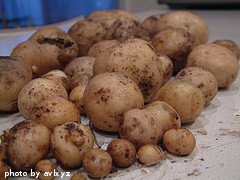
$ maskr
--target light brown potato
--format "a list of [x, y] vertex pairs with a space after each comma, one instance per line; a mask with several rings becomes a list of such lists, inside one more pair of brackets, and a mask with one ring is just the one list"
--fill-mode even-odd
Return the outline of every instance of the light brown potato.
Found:
[[49, 98], [57, 96], [58, 97], [62, 97], [66, 99], [68, 99], [68, 95], [64, 87], [61, 85], [53, 81], [46, 79], [42, 78], [38, 78], [31, 81], [23, 87], [19, 94], [18, 99], [18, 107], [21, 114], [25, 119], [29, 119], [33, 108], [42, 101]]
[[79, 173], [74, 174], [71, 178], [70, 180], [86, 180], [85, 176], [81, 173], [77, 172]]
[[93, 125], [97, 128], [104, 131], [114, 132], [118, 132], [119, 127], [123, 120], [125, 112], [131, 109], [136, 108], [142, 108], [144, 104], [143, 96], [140, 90], [136, 84], [132, 80], [121, 74], [117, 73], [103, 73], [98, 75], [91, 79], [85, 90], [84, 95], [84, 108], [87, 115]]
[[75, 87], [79, 86], [83, 86], [87, 85], [90, 80], [91, 78], [92, 80], [92, 75], [85, 73], [83, 74], [82, 74], [78, 76], [72, 81], [71, 85], [71, 89], [72, 91]]
[[32, 78], [31, 73], [29, 73], [27, 69], [29, 67], [25, 67], [25, 65], [10, 57], [6, 57], [0, 56], [0, 111], [13, 111], [17, 109], [17, 101], [18, 95], [21, 90]]
[[85, 156], [83, 160], [83, 166], [88, 175], [89, 176], [93, 178], [97, 178], [101, 179], [108, 175], [111, 171], [112, 167], [112, 159], [110, 155], [106, 151], [99, 149], [91, 149]]
[[158, 27], [159, 27], [158, 31], [160, 31], [168, 27], [181, 28], [188, 32], [188, 33], [192, 35], [196, 42], [196, 45], [203, 44], [207, 42], [208, 40], [209, 34], [207, 22], [205, 21], [199, 16], [193, 13], [185, 11], [175, 11], [173, 12], [169, 12], [159, 19]]
[[143, 110], [137, 109], [133, 109], [125, 113], [123, 122], [119, 130], [120, 137], [123, 139], [126, 139], [133, 143], [137, 148], [147, 144], [158, 144], [160, 141], [162, 137], [163, 133], [161, 126], [160, 121], [158, 121], [155, 115], [149, 111], [144, 109]]
[[163, 138], [163, 143], [167, 150], [172, 153], [178, 155], [189, 155], [194, 150], [196, 146], [196, 142], [195, 138], [191, 132], [187, 129], [183, 129], [171, 129], [164, 133]]
[[138, 157], [138, 158], [142, 164], [147, 165], [145, 166], [149, 166], [154, 165], [158, 163], [162, 160], [164, 159], [164, 154], [162, 150], [158, 146], [150, 144], [146, 144], [148, 145], [145, 145], [140, 148], [139, 149], [137, 153]]
[[148, 41], [150, 40], [150, 38], [148, 32], [146, 31], [141, 27], [139, 22], [131, 18], [120, 18], [113, 23], [107, 31], [105, 38], [108, 39], [115, 39], [121, 42], [124, 42], [129, 39], [138, 38]]
[[230, 40], [217, 40], [211, 43], [215, 44], [220, 45], [228, 49], [232, 52], [234, 53], [238, 60], [239, 60], [240, 55], [240, 51], [239, 47], [234, 41]]
[[160, 122], [160, 125], [163, 131], [164, 132], [170, 129], [175, 128], [180, 128], [181, 126], [181, 121], [179, 116], [177, 112], [168, 104], [162, 101], [155, 101], [146, 107], [146, 111], [147, 110], [154, 114], [159, 122]]
[[57, 159], [61, 166], [67, 169], [73, 169], [81, 166], [82, 164], [83, 159], [86, 154], [94, 145], [94, 136], [90, 129], [82, 124], [73, 122], [69, 122], [59, 126], [56, 126], [51, 136], [51, 147], [54, 157]]
[[50, 145], [50, 139], [51, 133], [46, 126], [42, 125], [43, 124], [38, 124], [32, 121], [24, 121], [17, 124], [13, 127], [11, 128], [9, 132], [9, 136], [7, 144], [7, 159], [11, 167], [17, 171], [28, 171], [33, 168], [34, 168], [38, 161], [39, 161], [44, 158], [45, 158], [49, 151]]
[[99, 55], [96, 59], [93, 70], [95, 75], [106, 72], [117, 72], [123, 74], [134, 81], [140, 88], [142, 92], [145, 99], [145, 102], [149, 102], [154, 95], [154, 94], [159, 87], [161, 87], [163, 80], [162, 67], [158, 60], [158, 57], [153, 47], [147, 42], [143, 40], [139, 39], [132, 39], [125, 42], [110, 48]]
[[111, 156], [113, 160], [113, 164], [117, 167], [127, 167], [131, 166], [134, 162], [136, 157], [136, 150], [134, 146], [130, 141], [123, 139], [119, 139], [111, 141], [107, 147], [107, 151]]
[[69, 96], [69, 100], [75, 104], [78, 109], [78, 110], [81, 114], [85, 114], [84, 107], [84, 100], [83, 100], [85, 88], [86, 88], [86, 85], [80, 85], [76, 87], [70, 92]]
[[158, 90], [158, 91], [153, 99], [153, 101], [157, 101], [158, 100], [166, 102], [176, 110], [180, 117], [181, 123], [186, 123], [194, 121], [199, 115], [202, 111], [204, 106], [205, 100], [203, 95], [199, 89], [189, 82], [184, 81], [180, 80], [175, 80], [165, 84], [162, 88]]
[[226, 88], [230, 86], [234, 81], [237, 77], [239, 69], [238, 61], [236, 57], [231, 51], [226, 48], [219, 45], [213, 44], [203, 44], [205, 45], [200, 45], [193, 49], [193, 50], [189, 55], [187, 61], [187, 67], [195, 66], [200, 67], [206, 69], [212, 73], [215, 77], [217, 81], [219, 89], [220, 88]]
[[115, 45], [120, 43], [120, 42], [114, 39], [112, 40], [106, 40], [100, 41], [96, 43], [92, 46], [91, 47], [88, 52], [88, 56], [93, 57], [95, 57], [96, 58], [98, 54], [102, 53], [105, 49], [106, 50], [111, 47]]
[[32, 111], [30, 114], [30, 119], [39, 123], [41, 123], [47, 127], [52, 131], [56, 126], [69, 122], [81, 122], [81, 119], [80, 114], [76, 105], [75, 105], [70, 101], [61, 97], [54, 97], [43, 100], [40, 103], [33, 107]]
[[149, 33], [151, 37], [152, 37], [160, 31], [161, 31], [161, 26], [159, 29], [158, 25], [159, 27], [159, 22], [160, 18], [165, 14], [156, 14], [151, 16], [150, 16], [145, 19], [142, 23], [141, 25], [145, 31], [146, 30]]
[[55, 164], [50, 160], [47, 159], [39, 161], [35, 167], [35, 172], [36, 172], [40, 173], [38, 177], [41, 180], [50, 180], [54, 179], [54, 170], [55, 172], [57, 171], [56, 168]]
[[202, 68], [196, 67], [188, 67], [183, 69], [176, 75], [176, 79], [181, 79], [190, 82], [198, 88], [200, 89], [205, 98], [205, 106], [206, 106], [213, 100], [217, 93], [218, 88], [217, 81], [213, 74], [207, 70]]
[[6, 173], [10, 171], [9, 166], [8, 168], [7, 164], [3, 163], [5, 162], [0, 161], [0, 179], [3, 180], [7, 179], [9, 177], [5, 178]]
[[171, 60], [168, 56], [162, 55], [160, 57], [159, 55], [159, 60], [161, 63], [163, 74], [163, 84], [167, 83], [170, 78], [172, 77], [173, 71], [173, 64]]
[[87, 73], [85, 74], [93, 75], [93, 66], [95, 62], [95, 58], [87, 56], [83, 56], [75, 59], [65, 67], [64, 71], [68, 77], [70, 81], [71, 84], [78, 76]]
[[71, 26], [68, 32], [68, 33], [76, 42], [78, 46], [78, 56], [87, 56], [89, 48], [94, 44], [97, 42], [104, 40], [105, 34], [106, 34], [106, 30], [100, 22], [93, 21], [89, 19], [81, 19]]

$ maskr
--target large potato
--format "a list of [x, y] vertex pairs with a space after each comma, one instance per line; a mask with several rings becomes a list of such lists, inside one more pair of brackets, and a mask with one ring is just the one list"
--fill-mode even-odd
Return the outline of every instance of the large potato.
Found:
[[99, 55], [96, 59], [93, 70], [95, 75], [106, 72], [116, 72], [121, 73], [125, 75], [129, 78], [133, 80], [140, 88], [142, 92], [145, 99], [145, 102], [149, 102], [158, 88], [161, 87], [163, 81], [163, 77], [161, 63], [159, 63], [157, 54], [151, 45], [147, 42], [143, 40], [139, 39], [132, 39], [125, 42], [110, 48], [105, 51]]
[[215, 96], [216, 96], [218, 88], [217, 81], [213, 74], [210, 72], [208, 70], [197, 67], [189, 67], [183, 69], [176, 75], [176, 79], [180, 79], [185, 80], [190, 82], [198, 88], [200, 89], [205, 98], [205, 105], [206, 107]]
[[62, 97], [66, 99], [68, 99], [68, 95], [64, 87], [61, 85], [51, 80], [46, 79], [42, 78], [38, 78], [31, 81], [23, 87], [19, 94], [18, 99], [18, 107], [21, 114], [25, 119], [29, 119], [33, 108], [42, 101], [49, 98], [57, 96], [58, 97]]
[[165, 84], [162, 88], [158, 90], [153, 99], [155, 101], [159, 100], [167, 103], [175, 109], [179, 115], [181, 120], [181, 123], [185, 123], [190, 122], [197, 118], [203, 109], [205, 101], [204, 97], [200, 90], [190, 83], [182, 80], [175, 80]]
[[31, 74], [27, 70], [28, 67], [26, 67], [21, 63], [14, 59], [10, 57], [4, 57], [0, 56], [0, 111], [13, 111], [17, 109], [17, 101], [18, 95], [21, 90], [32, 78]]
[[132, 80], [121, 74], [115, 73], [103, 73], [98, 75], [91, 79], [85, 90], [84, 95], [84, 106], [85, 112], [92, 123], [96, 127], [101, 130], [112, 132], [118, 132], [119, 127], [123, 120], [125, 112], [131, 109], [136, 108], [142, 108], [144, 104], [142, 93], [138, 87]]
[[228, 87], [233, 83], [236, 78], [238, 74], [239, 68], [238, 61], [236, 57], [231, 51], [226, 48], [219, 45], [213, 44], [203, 44], [205, 45], [200, 45], [193, 49], [193, 50], [189, 55], [187, 61], [187, 67], [196, 66], [207, 69], [209, 71], [214, 75], [217, 81], [219, 89], [220, 88], [224, 88]]

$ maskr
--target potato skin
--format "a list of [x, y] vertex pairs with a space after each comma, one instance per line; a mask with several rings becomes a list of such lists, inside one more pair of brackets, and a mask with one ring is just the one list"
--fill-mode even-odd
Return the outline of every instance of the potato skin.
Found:
[[[39, 161], [35, 167], [35, 172], [40, 172], [40, 174], [38, 178], [41, 180], [50, 180], [54, 179], [54, 169], [56, 172], [56, 167], [54, 163], [50, 160], [47, 159]], [[43, 173], [48, 172], [48, 175], [49, 176], [47, 176]], [[52, 173], [51, 176], [49, 173]]]
[[171, 129], [164, 133], [163, 138], [163, 143], [167, 150], [172, 153], [178, 155], [188, 155], [193, 151], [196, 146], [196, 142], [195, 138], [191, 132], [187, 129], [186, 129], [180, 128], [182, 129]]
[[187, 67], [195, 66], [207, 69], [209, 71], [214, 75], [217, 81], [219, 89], [220, 88], [226, 88], [230, 86], [234, 81], [237, 77], [239, 69], [238, 61], [236, 57], [231, 51], [226, 48], [219, 45], [213, 44], [203, 44], [205, 45], [200, 45], [193, 49], [193, 50], [189, 55], [187, 61]]
[[24, 65], [13, 58], [0, 56], [0, 111], [13, 111], [17, 109], [17, 101], [18, 95], [22, 88], [32, 79], [32, 75], [27, 71], [27, 67], [24, 66]]
[[18, 99], [18, 107], [21, 114], [25, 119], [29, 119], [30, 118], [30, 114], [33, 108], [42, 101], [51, 97], [56, 97], [54, 96], [62, 97], [66, 99], [68, 99], [68, 95], [64, 87], [61, 85], [53, 81], [46, 79], [42, 78], [38, 78], [31, 81], [23, 87], [19, 94]]
[[50, 146], [50, 139], [51, 133], [46, 126], [30, 121], [24, 121], [17, 124], [13, 127], [10, 130], [10, 136], [7, 147], [7, 159], [11, 167], [17, 171], [27, 171], [33, 168], [34, 168], [38, 161], [44, 158], [48, 153]]
[[156, 14], [151, 16], [150, 16], [144, 20], [141, 24], [141, 25], [145, 31], [146, 30], [149, 33], [151, 37], [152, 37], [160, 31], [158, 26], [160, 25], [158, 25], [160, 18], [164, 15], [162, 14]]
[[8, 164], [3, 163], [5, 162], [0, 161], [0, 179], [3, 180], [7, 179], [6, 177], [5, 179], [5, 174], [7, 171], [8, 173], [10, 169], [9, 168], [7, 165]]
[[105, 131], [114, 132], [118, 132], [119, 127], [123, 120], [125, 112], [131, 109], [136, 108], [142, 108], [144, 104], [143, 96], [140, 90], [136, 84], [132, 80], [121, 74], [117, 73], [103, 73], [98, 75], [91, 79], [85, 90], [84, 95], [84, 108], [87, 116], [95, 127], [101, 130]]
[[85, 88], [86, 88], [86, 85], [80, 85], [76, 87], [70, 92], [69, 96], [69, 100], [75, 104], [77, 106], [78, 110], [81, 114], [85, 114], [84, 107], [84, 100], [83, 100]]
[[83, 159], [85, 155], [94, 145], [94, 136], [89, 128], [81, 124], [73, 122], [69, 122], [59, 126], [55, 127], [53, 132], [51, 136], [51, 148], [54, 156], [59, 162], [61, 166], [67, 169], [73, 169], [81, 166], [82, 164]]
[[181, 123], [187, 123], [192, 121], [199, 116], [199, 115], [203, 109], [205, 101], [204, 97], [200, 90], [190, 83], [182, 80], [175, 80], [165, 84], [162, 88], [158, 90], [153, 99], [153, 101], [157, 101], [158, 100], [163, 101], [167, 103], [175, 109], [179, 115], [181, 120]]
[[213, 74], [210, 72], [208, 70], [197, 67], [190, 67], [182, 69], [175, 77], [177, 79], [187, 80], [186, 81], [190, 82], [198, 88], [200, 89], [205, 98], [205, 106], [206, 106], [213, 100], [217, 93], [218, 88], [217, 81]]
[[55, 97], [47, 99], [46, 99], [42, 101], [33, 108], [30, 117], [30, 119], [39, 123], [41, 123], [48, 127], [51, 131], [57, 126], [62, 124], [65, 123], [73, 121], [74, 122], [81, 122], [81, 119], [80, 114], [77, 107], [70, 101], [66, 99], [59, 97]]
[[164, 55], [160, 55], [162, 56], [159, 56], [159, 60], [161, 63], [163, 74], [163, 84], [167, 83], [170, 78], [172, 77], [173, 71], [173, 64], [171, 60], [168, 56]]
[[[158, 57], [153, 47], [147, 42], [143, 40], [139, 39], [131, 39], [122, 44], [114, 46], [108, 49], [99, 55], [96, 59], [93, 69], [95, 75], [106, 72], [116, 72], [121, 73], [125, 75], [129, 78], [133, 80], [140, 88], [144, 96], [145, 102], [149, 102], [152, 97], [158, 88], [161, 87], [163, 80], [162, 68], [158, 61]], [[131, 51], [128, 50], [131, 49]]]
[[111, 141], [107, 147], [107, 151], [111, 156], [113, 160], [113, 164], [118, 167], [127, 167], [131, 166], [134, 162], [136, 157], [136, 150], [134, 146], [130, 141], [123, 139], [119, 139]]
[[86, 180], [85, 176], [81, 173], [79, 172], [75, 174], [71, 177], [71, 179], [69, 180]]
[[158, 144], [160, 141], [162, 137], [163, 133], [160, 122], [159, 122], [156, 118], [151, 112], [144, 109], [143, 110], [137, 109], [133, 109], [125, 113], [123, 122], [119, 130], [120, 137], [123, 139], [127, 139], [128, 140], [134, 144], [136, 148], [138, 148], [144, 145], [149, 144]]

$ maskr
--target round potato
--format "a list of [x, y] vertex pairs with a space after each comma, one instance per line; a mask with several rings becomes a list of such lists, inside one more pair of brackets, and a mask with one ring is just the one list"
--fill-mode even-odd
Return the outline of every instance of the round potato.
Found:
[[181, 123], [186, 123], [191, 122], [198, 117], [201, 112], [203, 109], [205, 101], [204, 97], [200, 90], [194, 86], [194, 85], [189, 82], [181, 80], [175, 80], [165, 84], [162, 88], [158, 90], [158, 91], [153, 99], [155, 101], [159, 100], [167, 103], [171, 106], [176, 110], [180, 117]]
[[163, 74], [163, 84], [167, 83], [168, 81], [172, 76], [173, 72], [173, 64], [171, 60], [168, 56], [164, 55], [160, 55], [162, 56], [159, 56], [159, 60], [161, 63]]
[[170, 129], [175, 128], [180, 128], [181, 126], [181, 121], [179, 116], [177, 112], [168, 104], [162, 101], [157, 101], [147, 106], [146, 109], [147, 110], [154, 114], [159, 122], [160, 122], [160, 125], [163, 131], [164, 132]]
[[196, 146], [196, 142], [195, 138], [191, 132], [187, 129], [186, 129], [180, 128], [182, 129], [171, 129], [164, 133], [163, 138], [163, 143], [167, 150], [172, 153], [178, 155], [188, 155], [194, 150]]
[[155, 115], [149, 111], [144, 109], [143, 110], [137, 109], [132, 109], [125, 114], [123, 122], [119, 130], [119, 133], [121, 138], [129, 140], [131, 142], [138, 148], [144, 145], [149, 144], [158, 144], [160, 141], [162, 137], [163, 133], [161, 126], [160, 121], [158, 121]]
[[212, 73], [215, 77], [217, 81], [219, 89], [220, 88], [226, 88], [230, 86], [234, 81], [236, 78], [238, 74], [239, 68], [238, 61], [236, 57], [231, 51], [226, 48], [219, 45], [213, 44], [203, 44], [205, 45], [200, 45], [193, 49], [193, 50], [189, 55], [187, 61], [187, 67], [195, 66], [200, 67], [206, 69]]
[[143, 40], [139, 39], [132, 39], [125, 42], [110, 48], [105, 51], [99, 55], [96, 59], [93, 70], [95, 75], [106, 72], [116, 72], [121, 73], [125, 75], [129, 78], [133, 80], [140, 88], [142, 92], [145, 99], [145, 102], [149, 102], [154, 95], [156, 91], [162, 85], [163, 79], [162, 68], [159, 62], [158, 57], [153, 47], [147, 42]]
[[54, 179], [54, 172], [56, 171], [56, 167], [54, 163], [50, 160], [47, 159], [39, 161], [35, 167], [35, 172], [40, 173], [38, 177], [41, 180], [50, 180]]
[[42, 101], [51, 97], [56, 97], [54, 96], [62, 97], [66, 99], [68, 99], [68, 95], [64, 87], [61, 85], [51, 80], [46, 79], [42, 78], [38, 78], [31, 81], [23, 87], [19, 94], [18, 99], [18, 107], [21, 114], [25, 119], [29, 119], [33, 108]]
[[182, 69], [176, 76], [176, 79], [181, 79], [190, 82], [198, 88], [200, 89], [205, 98], [205, 106], [206, 106], [211, 102], [209, 101], [213, 100], [217, 93], [218, 88], [217, 81], [213, 74], [208, 71], [208, 70], [197, 67], [190, 67]]
[[81, 114], [85, 114], [84, 107], [84, 100], [83, 100], [85, 88], [86, 88], [86, 85], [80, 85], [76, 87], [70, 92], [69, 96], [69, 100], [75, 104], [78, 109], [78, 110]]
[[5, 177], [6, 173], [9, 172], [10, 169], [9, 168], [7, 165], [8, 164], [3, 163], [5, 162], [0, 161], [0, 179], [3, 180], [8, 179], [6, 178]]
[[88, 118], [89, 118], [93, 125], [99, 129], [105, 131], [114, 132], [118, 132], [120, 124], [122, 123], [125, 112], [131, 109], [136, 108], [142, 108], [144, 104], [143, 96], [140, 90], [136, 84], [132, 80], [121, 74], [115, 73], [103, 73], [98, 75], [91, 79], [85, 90], [84, 95], [84, 108]]
[[143, 29], [147, 31], [151, 37], [152, 37], [160, 31], [162, 30], [160, 29], [159, 31], [159, 23], [158, 25], [160, 18], [164, 15], [162, 14], [158, 14], [150, 16], [143, 21], [141, 25], [143, 28]]
[[75, 87], [79, 86], [83, 86], [87, 85], [90, 80], [92, 77], [92, 75], [85, 73], [83, 74], [82, 74], [78, 76], [72, 81], [71, 85], [71, 89], [72, 91]]
[[77, 107], [70, 101], [61, 97], [53, 97], [44, 100], [40, 102], [40, 103], [33, 107], [32, 111], [30, 114], [30, 119], [39, 123], [41, 123], [48, 127], [51, 131], [57, 126], [62, 124], [65, 123], [73, 121], [74, 122], [80, 122], [80, 114]]
[[[0, 161], [3, 161], [6, 160], [7, 157], [6, 157], [6, 145], [5, 144], [0, 144]], [[0, 136], [1, 137], [1, 136]], [[1, 139], [1, 138], [0, 139]]]

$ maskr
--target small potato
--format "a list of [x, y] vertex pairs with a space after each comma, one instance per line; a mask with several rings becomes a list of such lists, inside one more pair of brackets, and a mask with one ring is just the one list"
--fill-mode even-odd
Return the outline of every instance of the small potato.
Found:
[[170, 78], [172, 77], [173, 71], [173, 64], [171, 60], [168, 56], [162, 55], [160, 56], [159, 57], [159, 61], [160, 61], [162, 65], [163, 77], [164, 81], [163, 79], [163, 84], [167, 83]]
[[11, 170], [9, 168], [4, 162], [0, 161], [0, 180], [4, 180], [8, 178], [5, 178], [5, 173], [9, 172]]
[[70, 83], [67, 76], [63, 71], [59, 70], [53, 70], [51, 71], [50, 71], [42, 76], [42, 78], [48, 79], [58, 83], [62, 85], [66, 90], [68, 93], [70, 89]]
[[175, 128], [180, 128], [181, 126], [181, 121], [179, 116], [177, 112], [168, 104], [162, 101], [157, 101], [147, 106], [146, 109], [147, 110], [154, 114], [159, 122], [160, 122], [160, 125], [163, 131], [164, 132], [170, 129]]
[[146, 30], [149, 33], [151, 37], [152, 37], [160, 31], [158, 26], [160, 25], [158, 25], [160, 18], [164, 15], [162, 14], [158, 14], [150, 16], [143, 21], [141, 25], [145, 31]]
[[72, 91], [75, 87], [79, 86], [83, 86], [87, 85], [90, 80], [92, 77], [92, 75], [85, 73], [83, 74], [82, 74], [78, 76], [72, 81], [71, 85], [71, 89]]
[[33, 108], [42, 101], [49, 98], [54, 97], [62, 97], [68, 100], [68, 96], [67, 92], [63, 86], [58, 83], [54, 82], [54, 81], [42, 78], [38, 78], [31, 81], [23, 87], [19, 94], [18, 99], [18, 107], [21, 114], [25, 119], [29, 119]]
[[89, 176], [93, 178], [101, 178], [101, 179], [108, 175], [111, 171], [112, 167], [112, 159], [110, 155], [105, 151], [100, 149], [92, 149], [88, 151], [83, 160], [83, 166], [88, 175]]
[[57, 171], [56, 168], [55, 164], [50, 160], [46, 159], [47, 160], [43, 160], [39, 161], [35, 167], [35, 172], [40, 173], [38, 178], [41, 180], [50, 180], [54, 179], [54, 170]]
[[77, 107], [70, 101], [60, 97], [54, 97], [52, 98], [46, 99], [41, 102], [34, 107], [30, 115], [30, 119], [39, 123], [41, 123], [48, 127], [52, 132], [56, 126], [69, 122], [80, 122], [81, 117]]
[[69, 100], [75, 104], [78, 109], [78, 110], [81, 114], [85, 114], [84, 107], [84, 100], [83, 100], [85, 88], [86, 88], [86, 85], [80, 85], [76, 87], [70, 92], [69, 96]]
[[92, 19], [81, 19], [71, 26], [68, 32], [68, 33], [76, 42], [78, 46], [78, 56], [86, 56], [88, 53], [90, 47], [97, 42], [104, 40], [105, 34], [106, 34], [106, 30], [100, 22], [96, 22], [91, 20]]
[[162, 137], [163, 133], [161, 126], [160, 121], [159, 122], [152, 112], [142, 109], [144, 110], [137, 109], [133, 109], [125, 113], [124, 119], [122, 124], [119, 130], [120, 137], [123, 139], [126, 139], [133, 143], [137, 148], [147, 144], [158, 144], [160, 141]]
[[179, 115], [181, 120], [181, 123], [186, 123], [191, 122], [196, 118], [197, 118], [202, 111], [204, 106], [205, 100], [203, 95], [200, 90], [190, 83], [182, 80], [175, 80], [165, 84], [163, 87], [158, 90], [153, 99], [153, 101], [157, 101], [158, 100], [163, 101], [167, 103], [175, 109]]
[[215, 44], [220, 45], [227, 48], [228, 49], [235, 54], [238, 60], [239, 60], [240, 55], [240, 51], [239, 47], [234, 41], [230, 40], [217, 40], [211, 43]]
[[105, 40], [98, 42], [92, 46], [91, 47], [88, 52], [88, 56], [93, 57], [95, 57], [96, 58], [98, 54], [99, 54], [105, 50], [115, 45], [120, 43], [120, 42], [114, 39], [112, 40]]
[[226, 88], [230, 86], [235, 80], [237, 77], [239, 69], [238, 61], [236, 57], [231, 51], [224, 47], [219, 45], [213, 44], [202, 44], [204, 45], [200, 45], [193, 49], [193, 50], [189, 55], [187, 61], [187, 67], [195, 66], [203, 68], [211, 72], [215, 77], [217, 81], [219, 89], [220, 88]]
[[[0, 161], [2, 161], [6, 160], [7, 156], [6, 155], [6, 145], [4, 144], [0, 144]], [[1, 136], [0, 138], [1, 140]]]
[[113, 160], [113, 164], [118, 167], [128, 167], [132, 165], [134, 163], [136, 155], [136, 150], [134, 146], [130, 141], [122, 139], [118, 139], [109, 143], [109, 144], [107, 147], [107, 151], [111, 156]]
[[85, 176], [81, 173], [77, 173], [73, 175], [70, 180], [86, 180]]
[[158, 147], [158, 146], [150, 144], [146, 144], [148, 145], [145, 145], [140, 148], [139, 149], [137, 153], [138, 157], [138, 158], [142, 164], [147, 165], [145, 166], [149, 166], [154, 165], [158, 163], [165, 158], [164, 157], [163, 151]]
[[95, 58], [86, 56], [82, 57], [80, 57], [75, 59], [65, 67], [64, 71], [68, 77], [70, 81], [71, 84], [79, 75], [83, 74], [87, 73], [85, 74], [93, 75], [93, 67], [95, 60]]
[[218, 88], [217, 81], [213, 74], [210, 72], [208, 70], [197, 67], [190, 67], [182, 69], [176, 76], [176, 79], [181, 79], [190, 82], [198, 88], [200, 89], [205, 98], [205, 106], [207, 106], [210, 102], [216, 96]]
[[51, 136], [51, 147], [54, 157], [57, 159], [61, 166], [67, 169], [72, 169], [80, 167], [82, 164], [83, 159], [85, 155], [94, 145], [94, 136], [90, 129], [87, 127], [81, 124], [73, 122], [69, 122], [59, 126], [56, 126]]
[[111, 132], [119, 132], [119, 127], [123, 120], [125, 112], [134, 108], [142, 108], [144, 104], [143, 96], [140, 90], [136, 84], [132, 80], [121, 74], [117, 73], [103, 73], [98, 75], [91, 79], [84, 92], [84, 109], [89, 119], [95, 127], [101, 130]]
[[195, 138], [191, 132], [187, 129], [183, 129], [171, 129], [164, 133], [163, 138], [163, 143], [167, 150], [172, 153], [178, 155], [188, 155], [194, 150], [196, 146], [196, 142]]

